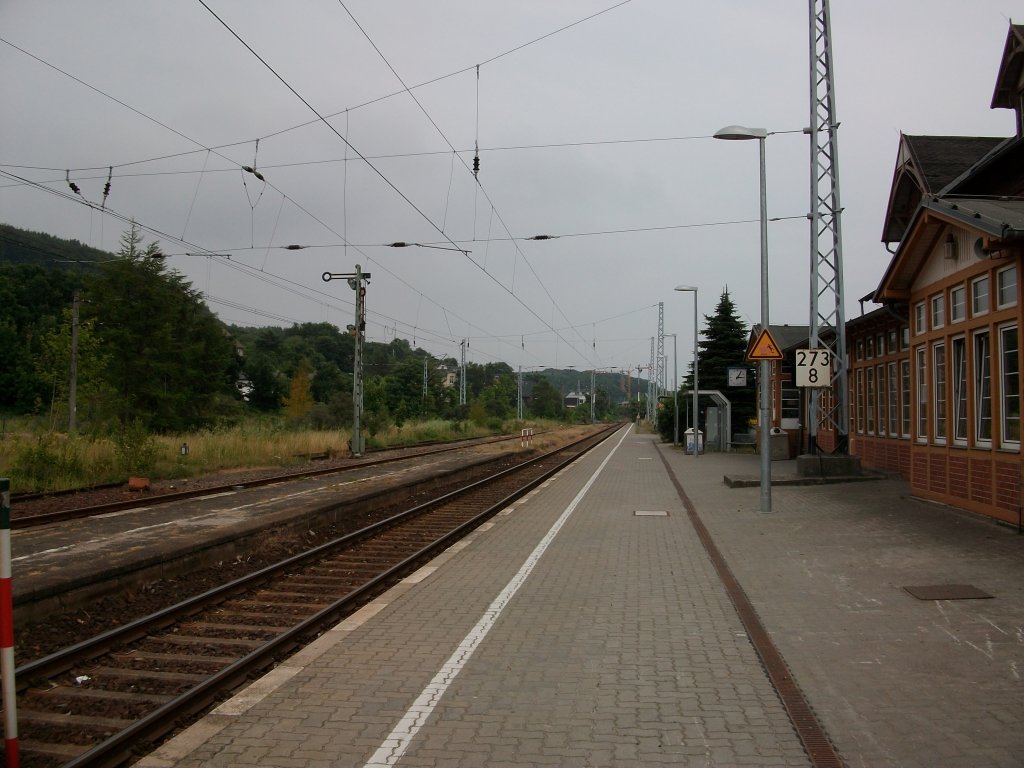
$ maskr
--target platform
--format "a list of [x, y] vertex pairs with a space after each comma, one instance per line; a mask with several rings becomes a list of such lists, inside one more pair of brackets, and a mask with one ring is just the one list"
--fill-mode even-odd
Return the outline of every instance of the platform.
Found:
[[[1024, 751], [1024, 683], [1024, 538], [1012, 530], [952, 510], [911, 500], [902, 481], [774, 488], [772, 514], [760, 514], [758, 488], [726, 488], [724, 475], [756, 473], [756, 455], [687, 455], [630, 428], [556, 477], [137, 764], [142, 768], [402, 766], [806, 766], [810, 763], [693, 528], [661, 458], [664, 454], [847, 766], [1017, 766]], [[991, 600], [917, 600], [905, 585], [972, 584]]]

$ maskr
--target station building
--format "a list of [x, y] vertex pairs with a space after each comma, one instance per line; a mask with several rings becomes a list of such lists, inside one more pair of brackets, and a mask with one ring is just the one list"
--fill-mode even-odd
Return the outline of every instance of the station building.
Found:
[[1010, 25], [991, 103], [993, 109], [1013, 109], [1016, 115], [1016, 133], [1009, 138], [901, 135], [882, 236], [893, 256], [874, 293], [863, 299], [879, 306], [846, 323], [849, 388], [849, 448], [865, 466], [898, 473], [910, 482], [914, 495], [950, 504], [1017, 525], [1022, 516], [1021, 393], [1020, 329], [1024, 320], [1018, 286], [1024, 242], [1024, 25]]

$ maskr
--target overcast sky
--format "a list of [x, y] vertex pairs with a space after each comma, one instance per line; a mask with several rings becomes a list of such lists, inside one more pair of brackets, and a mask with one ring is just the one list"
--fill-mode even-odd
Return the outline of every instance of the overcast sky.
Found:
[[[758, 142], [715, 142], [710, 135], [729, 123], [767, 128], [767, 193], [769, 224], [771, 323], [809, 323], [809, 145], [800, 130], [809, 124], [809, 3], [792, 0], [626, 0], [341, 0], [207, 0], [203, 2], [3, 0], [0, 9], [0, 221], [114, 251], [129, 219], [136, 219], [225, 322], [246, 325], [352, 322], [353, 293], [343, 280], [323, 283], [322, 272], [369, 271], [367, 336], [376, 342], [401, 337], [437, 355], [458, 356], [460, 340], [469, 339], [468, 360], [531, 367], [645, 366], [663, 301], [666, 333], [678, 333], [680, 377], [692, 359], [693, 295], [672, 291], [679, 284], [697, 285], [700, 315], [710, 314], [727, 289], [747, 324], [760, 320]], [[890, 258], [879, 238], [900, 134], [1008, 136], [1013, 132], [1013, 112], [989, 108], [1012, 7], [1008, 0], [837, 0], [831, 3], [847, 319], [859, 313], [858, 299], [874, 289]], [[387, 248], [395, 240], [437, 247]], [[479, 145], [478, 184], [470, 170]], [[673, 341], [665, 340], [671, 381]]]

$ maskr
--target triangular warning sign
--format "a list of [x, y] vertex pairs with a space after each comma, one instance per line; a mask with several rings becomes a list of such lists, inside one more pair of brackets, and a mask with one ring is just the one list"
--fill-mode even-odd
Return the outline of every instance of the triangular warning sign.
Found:
[[749, 349], [747, 355], [747, 360], [782, 360], [784, 355], [767, 328], [764, 328]]

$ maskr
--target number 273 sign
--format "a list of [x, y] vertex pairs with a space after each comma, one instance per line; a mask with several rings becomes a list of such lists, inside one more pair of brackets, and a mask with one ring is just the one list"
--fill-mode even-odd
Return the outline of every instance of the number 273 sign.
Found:
[[828, 387], [831, 383], [832, 354], [828, 349], [817, 348], [796, 350], [796, 386], [801, 387]]

